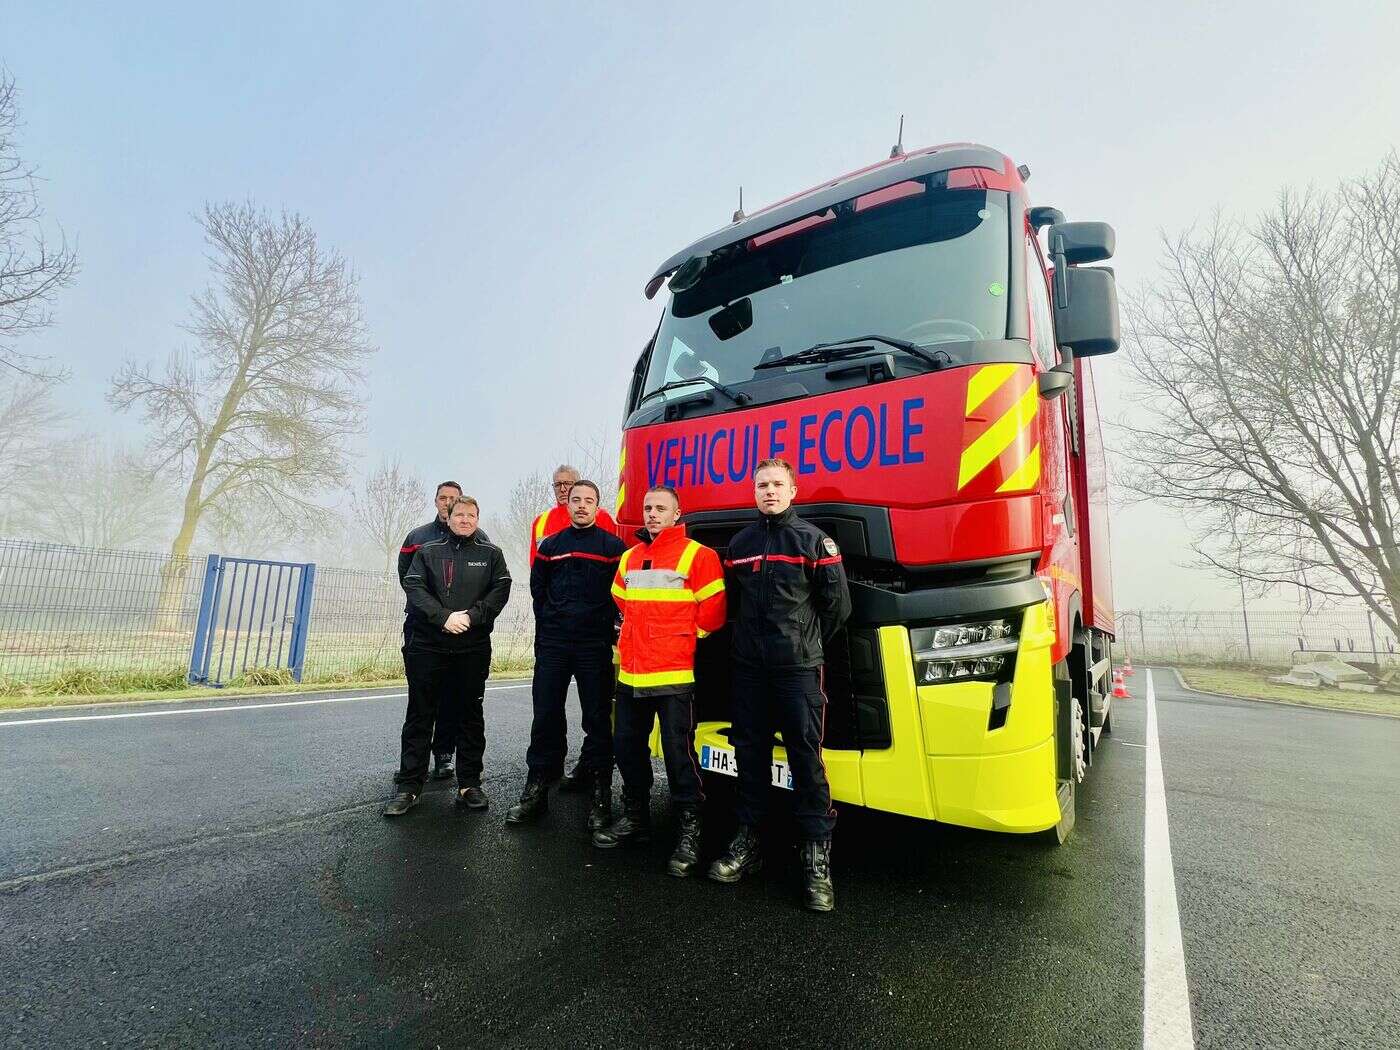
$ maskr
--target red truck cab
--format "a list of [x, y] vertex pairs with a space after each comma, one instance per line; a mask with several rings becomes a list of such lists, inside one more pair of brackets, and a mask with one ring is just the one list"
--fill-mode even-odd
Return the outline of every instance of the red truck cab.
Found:
[[[1029, 207], [1025, 169], [984, 145], [952, 144], [901, 154], [734, 221], [665, 260], [645, 287], [649, 298], [668, 282], [670, 295], [657, 330], [635, 365], [628, 392], [617, 518], [622, 526], [640, 526], [641, 497], [651, 484], [675, 487], [692, 536], [722, 551], [736, 531], [755, 517], [752, 475], [758, 460], [779, 455], [795, 466], [798, 512], [824, 529], [842, 548], [852, 593], [852, 622], [827, 652], [828, 719], [824, 755], [836, 799], [918, 817], [1011, 832], [1051, 832], [1062, 841], [1074, 821], [1073, 795], [1110, 720], [1108, 685], [1113, 622], [1105, 465], [1091, 359], [1119, 345], [1113, 271], [1088, 264], [1112, 257], [1114, 233], [1102, 223], [1069, 223], [1054, 209]], [[733, 772], [728, 726], [728, 641], [721, 631], [702, 643], [697, 661], [698, 751], [704, 769]], [[778, 749], [773, 782], [784, 783], [783, 753]]]

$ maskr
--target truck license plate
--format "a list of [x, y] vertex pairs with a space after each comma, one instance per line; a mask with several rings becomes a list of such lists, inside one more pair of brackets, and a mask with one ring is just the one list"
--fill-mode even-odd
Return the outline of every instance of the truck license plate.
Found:
[[[737, 777], [737, 764], [734, 750], [706, 745], [702, 745], [700, 756], [700, 766], [704, 770], [729, 776]], [[774, 760], [771, 765], [771, 785], [790, 790], [792, 786], [791, 774], [788, 766], [785, 762]]]

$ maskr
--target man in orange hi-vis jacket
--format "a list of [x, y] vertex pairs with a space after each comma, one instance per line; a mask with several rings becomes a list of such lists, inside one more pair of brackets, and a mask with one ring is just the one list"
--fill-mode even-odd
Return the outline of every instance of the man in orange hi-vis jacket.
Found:
[[[581, 478], [580, 472], [573, 466], [562, 464], [553, 472], [552, 487], [556, 502], [554, 506], [536, 516], [532, 523], [528, 553], [528, 565], [533, 566], [537, 553], [539, 543], [548, 537], [571, 527], [572, 521], [568, 506], [569, 494], [573, 484]], [[618, 532], [615, 521], [607, 510], [600, 508], [595, 524], [605, 531], [616, 535]]]
[[641, 543], [624, 552], [611, 589], [623, 616], [620, 638], [617, 700], [614, 715], [614, 755], [623, 780], [624, 814], [609, 827], [592, 834], [593, 846], [607, 848], [650, 839], [650, 792], [653, 779], [647, 740], [654, 720], [659, 717], [663, 755], [679, 828], [676, 847], [668, 862], [668, 873], [681, 878], [691, 874], [697, 865], [701, 831], [700, 810], [704, 797], [694, 744], [694, 669], [697, 640], [725, 625], [726, 601], [723, 568], [715, 551], [687, 537], [684, 525], [679, 524], [679, 495], [670, 487], [656, 487], [645, 493], [643, 503], [644, 528], [636, 534]]

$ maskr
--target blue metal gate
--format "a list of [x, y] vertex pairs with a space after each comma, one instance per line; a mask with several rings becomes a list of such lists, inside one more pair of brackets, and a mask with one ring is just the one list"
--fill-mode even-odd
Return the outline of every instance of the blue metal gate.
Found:
[[210, 554], [206, 564], [206, 573], [188, 675], [189, 683], [219, 687], [250, 670], [262, 668], [286, 668], [297, 683], [302, 676], [316, 565], [229, 557]]

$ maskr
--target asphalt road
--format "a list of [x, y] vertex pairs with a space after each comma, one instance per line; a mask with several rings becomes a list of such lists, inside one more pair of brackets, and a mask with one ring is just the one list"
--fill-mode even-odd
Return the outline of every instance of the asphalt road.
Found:
[[[763, 877], [734, 887], [664, 876], [667, 836], [646, 849], [600, 853], [587, 846], [582, 798], [557, 795], [542, 826], [508, 831], [501, 818], [523, 782], [529, 685], [493, 683], [488, 694], [487, 814], [458, 813], [440, 788], [398, 823], [379, 817], [396, 757], [401, 697], [307, 703], [308, 697], [0, 714], [0, 1041], [6, 1046], [128, 1045], [527, 1046], [927, 1045], [964, 1047], [1180, 1046], [1400, 1047], [1400, 721], [1210, 698], [1181, 691], [1170, 671], [1154, 672], [1159, 753], [1148, 748], [1144, 673], [1131, 680], [1138, 698], [1115, 707], [1115, 728], [1081, 791], [1075, 836], [1061, 849], [846, 808], [833, 854], [839, 910], [823, 917], [798, 908], [789, 835], [773, 828]], [[1159, 754], [1178, 913], [1144, 905], [1153, 812], [1145, 787], [1152, 755]], [[1144, 1033], [1144, 1004], [1169, 1004], [1172, 967], [1185, 973], [1182, 1009], [1158, 1008], [1165, 1027]], [[706, 834], [712, 851], [731, 830], [717, 804]], [[660, 779], [654, 815], [667, 821]]]

